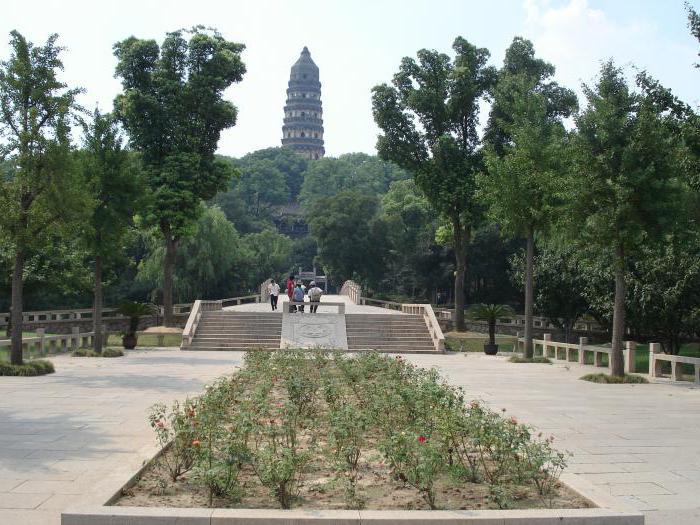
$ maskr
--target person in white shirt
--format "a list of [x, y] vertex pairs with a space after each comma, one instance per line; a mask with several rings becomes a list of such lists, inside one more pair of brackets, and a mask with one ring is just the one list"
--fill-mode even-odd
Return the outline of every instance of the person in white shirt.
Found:
[[277, 284], [273, 278], [268, 285], [268, 291], [270, 298], [271, 306], [273, 311], [277, 310], [278, 296], [279, 296], [280, 288], [279, 284]]
[[310, 300], [311, 305], [310, 306], [310, 313], [316, 313], [320, 302], [321, 297], [324, 291], [318, 287], [314, 281], [312, 281], [309, 288], [308, 293]]

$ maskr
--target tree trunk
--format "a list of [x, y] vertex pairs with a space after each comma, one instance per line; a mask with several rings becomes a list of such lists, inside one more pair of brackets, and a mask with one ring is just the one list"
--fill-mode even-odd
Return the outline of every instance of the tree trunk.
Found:
[[456, 219], [453, 222], [453, 246], [456, 260], [455, 283], [455, 303], [454, 318], [456, 331], [466, 331], [466, 327], [464, 311], [465, 301], [464, 285], [465, 279], [466, 237], [460, 221]]
[[168, 228], [164, 233], [166, 245], [166, 251], [164, 261], [163, 294], [163, 299], [164, 317], [163, 322], [166, 327], [175, 327], [175, 322], [173, 308], [173, 276], [176, 253], [176, 242], [173, 238]]
[[611, 375], [620, 377], [624, 375], [623, 342], [625, 326], [625, 296], [626, 292], [624, 279], [625, 261], [624, 249], [620, 243], [616, 248], [615, 267], [615, 290], [613, 320], [612, 341], [612, 345], [610, 357], [610, 363]]
[[525, 285], [525, 299], [524, 310], [525, 316], [524, 339], [524, 357], [528, 358], [532, 358], [534, 354], [533, 345], [533, 323], [534, 281], [533, 276], [534, 254], [534, 233], [532, 228], [529, 228], [527, 235], [526, 260]]
[[22, 345], [23, 315], [23, 272], [25, 261], [25, 256], [23, 248], [18, 247], [15, 256], [12, 279], [11, 302], [11, 341], [10, 362], [14, 365], [23, 365]]
[[496, 319], [489, 319], [488, 321], [489, 343], [489, 344], [494, 345], [495, 343], [495, 329]]
[[102, 312], [103, 304], [102, 281], [102, 259], [100, 255], [97, 255], [95, 259], [94, 282], [94, 294], [93, 317], [93, 327], [94, 335], [93, 339], [94, 345], [93, 347], [95, 352], [100, 353], [102, 352], [103, 342], [103, 327]]

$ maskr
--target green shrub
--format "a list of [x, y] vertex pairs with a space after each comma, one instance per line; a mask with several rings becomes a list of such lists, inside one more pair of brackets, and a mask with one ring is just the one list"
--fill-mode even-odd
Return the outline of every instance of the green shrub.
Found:
[[124, 353], [121, 349], [108, 347], [103, 350], [101, 355], [103, 356], [101, 357], [109, 358], [120, 357], [124, 356]]
[[626, 374], [621, 377], [603, 373], [586, 374], [579, 379], [595, 383], [612, 384], [644, 384], [648, 383], [648, 380], [642, 376], [631, 374]]
[[87, 348], [80, 348], [70, 353], [74, 357], [100, 357], [100, 354], [91, 349]]
[[27, 361], [21, 365], [13, 365], [8, 363], [0, 362], [0, 376], [39, 376], [56, 372], [54, 366], [50, 361], [38, 359]]

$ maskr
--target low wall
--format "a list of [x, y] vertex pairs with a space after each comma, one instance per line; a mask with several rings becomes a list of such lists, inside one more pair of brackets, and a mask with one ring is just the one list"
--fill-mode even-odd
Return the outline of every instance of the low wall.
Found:
[[[23, 324], [23, 331], [28, 332], [34, 331], [39, 328], [44, 328], [46, 333], [65, 334], [71, 333], [73, 327], [78, 327], [81, 332], [93, 331], [93, 319], [67, 319], [65, 320], [39, 321], [38, 322], [26, 321]], [[129, 318], [113, 318], [104, 320], [105, 330], [111, 332], [123, 332], [127, 330], [129, 323]], [[140, 321], [138, 329], [141, 330], [158, 324], [162, 324], [163, 319], [162, 316], [143, 316]], [[176, 326], [182, 328], [185, 326], [189, 313], [175, 314]]]
[[[606, 342], [608, 339], [605, 334], [597, 332], [590, 332], [574, 330], [569, 333], [570, 340], [577, 341], [581, 337], [587, 337], [591, 343]], [[550, 328], [533, 327], [533, 337], [542, 339], [545, 333], [551, 334], [553, 341], [558, 341], [563, 342], [566, 338], [565, 332], [561, 330], [553, 330]], [[508, 335], [515, 336], [524, 331], [524, 327], [515, 325], [496, 323], [496, 333], [499, 335]], [[488, 334], [488, 324], [485, 322], [466, 319], [465, 323], [467, 330], [479, 333]], [[440, 318], [439, 323], [444, 332], [449, 332], [454, 330], [454, 324], [452, 320]]]

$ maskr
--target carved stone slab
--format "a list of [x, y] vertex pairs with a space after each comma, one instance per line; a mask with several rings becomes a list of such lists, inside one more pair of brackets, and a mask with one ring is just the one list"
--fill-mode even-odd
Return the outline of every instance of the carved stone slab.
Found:
[[282, 330], [280, 348], [312, 348], [316, 347], [348, 350], [345, 315], [341, 314], [327, 313], [290, 313], [284, 310], [283, 315]]

